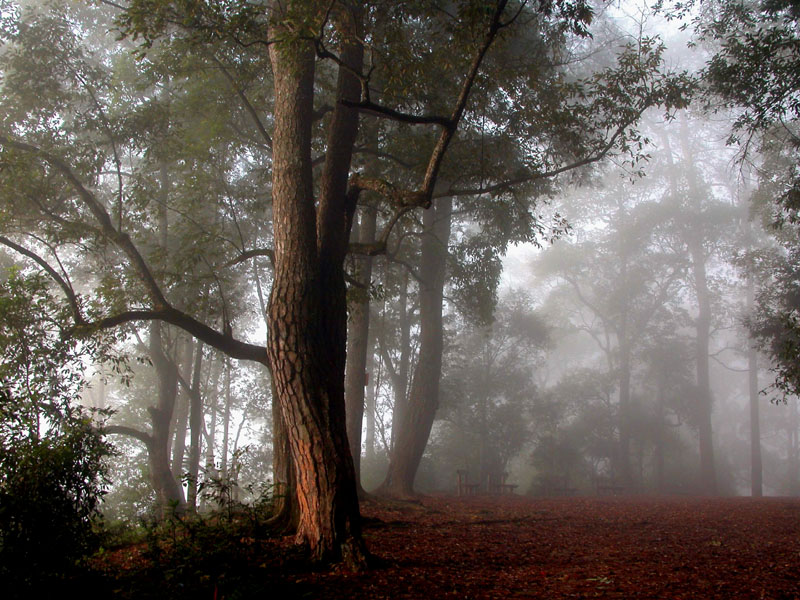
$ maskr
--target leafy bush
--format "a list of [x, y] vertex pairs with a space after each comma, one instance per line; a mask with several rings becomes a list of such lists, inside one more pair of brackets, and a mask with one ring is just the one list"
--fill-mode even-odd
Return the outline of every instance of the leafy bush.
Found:
[[99, 502], [104, 492], [104, 458], [111, 450], [87, 419], [70, 426], [60, 433], [39, 439], [29, 438], [0, 447], [0, 577], [16, 591], [31, 590], [52, 585], [74, 575], [83, 558], [95, 550], [99, 540], [95, 526]]
[[[22, 595], [62, 582], [76, 574], [76, 566], [98, 545], [94, 527], [107, 481], [104, 460], [112, 451], [86, 412], [76, 404], [85, 383], [84, 373], [89, 362], [115, 359], [110, 350], [115, 340], [111, 337], [75, 335], [70, 311], [53, 291], [51, 283], [41, 275], [23, 273], [15, 269], [0, 278], [0, 577], [4, 584], [4, 597]], [[125, 364], [117, 358], [115, 364], [121, 369]]]

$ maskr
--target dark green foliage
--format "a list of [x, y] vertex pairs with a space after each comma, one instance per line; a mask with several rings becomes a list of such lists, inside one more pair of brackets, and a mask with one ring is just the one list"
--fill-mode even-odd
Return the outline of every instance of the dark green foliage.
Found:
[[721, 45], [706, 67], [706, 79], [712, 92], [730, 106], [744, 108], [736, 123], [737, 130], [747, 133], [763, 132], [778, 122], [795, 121], [800, 115], [800, 100], [796, 94], [800, 84], [800, 38], [797, 27], [800, 17], [797, 2], [792, 0], [774, 0], [766, 2], [747, 3], [720, 1], [711, 3], [713, 17], [701, 18], [698, 27], [703, 41], [713, 41]]
[[[19, 593], [46, 589], [64, 579], [74, 576], [83, 559], [96, 550], [99, 540], [95, 525], [99, 516], [98, 506], [106, 485], [104, 459], [111, 451], [89, 420], [75, 420], [64, 431], [38, 439], [32, 437], [0, 447], [0, 576], [9, 587]], [[5, 395], [2, 400], [3, 406], [14, 401]]]
[[800, 394], [800, 312], [800, 292], [797, 283], [800, 278], [798, 263], [800, 259], [800, 249], [795, 241], [784, 255], [780, 254], [766, 257], [761, 266], [767, 268], [771, 274], [769, 280], [765, 282], [757, 298], [757, 309], [748, 321], [749, 330], [761, 349], [767, 353], [775, 362], [775, 388], [785, 396]]
[[776, 226], [775, 237], [785, 252], [768, 258], [753, 256], [754, 265], [762, 267], [762, 291], [759, 295], [756, 312], [749, 321], [751, 333], [759, 345], [775, 362], [776, 388], [787, 395], [800, 392], [800, 370], [797, 365], [800, 354], [800, 328], [798, 324], [797, 261], [800, 250], [797, 240], [797, 216], [800, 205], [800, 180], [796, 174], [800, 144], [797, 128], [800, 117], [800, 37], [798, 29], [800, 6], [796, 0], [770, 0], [762, 2], [743, 3], [718, 0], [710, 5], [716, 9], [697, 20], [701, 39], [717, 44], [717, 49], [706, 70], [706, 80], [714, 99], [739, 110], [731, 140], [741, 143], [744, 157], [752, 159], [752, 149], [757, 147], [762, 153], [759, 174], [759, 188], [753, 200], [755, 206], [769, 223]]
[[61, 307], [42, 276], [26, 276], [13, 270], [0, 286], [0, 576], [16, 594], [46, 588], [75, 575], [77, 565], [98, 546], [95, 530], [99, 503], [107, 485], [104, 460], [112, 451], [85, 411], [75, 405], [83, 386], [86, 362], [107, 354], [104, 340], [86, 340], [70, 335], [67, 311]]

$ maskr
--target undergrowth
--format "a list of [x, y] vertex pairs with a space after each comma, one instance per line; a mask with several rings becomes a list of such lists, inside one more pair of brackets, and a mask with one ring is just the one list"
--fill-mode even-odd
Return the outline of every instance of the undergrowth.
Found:
[[138, 599], [157, 598], [162, 599], [205, 598], [219, 600], [232, 600], [250, 598], [285, 598], [302, 597], [301, 591], [287, 580], [290, 573], [306, 568], [303, 552], [279, 543], [280, 532], [272, 530], [268, 521], [273, 516], [272, 495], [262, 494], [254, 503], [244, 504], [237, 501], [223, 482], [205, 483], [206, 500], [211, 496], [217, 508], [210, 512], [176, 515], [164, 520], [142, 520], [136, 527], [119, 525], [109, 528], [103, 550], [95, 557], [93, 574], [106, 597]]

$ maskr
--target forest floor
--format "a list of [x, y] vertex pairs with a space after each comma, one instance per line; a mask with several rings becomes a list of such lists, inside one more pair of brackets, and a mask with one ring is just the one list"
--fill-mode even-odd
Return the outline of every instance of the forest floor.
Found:
[[[362, 506], [368, 547], [380, 560], [379, 566], [365, 573], [310, 569], [285, 538], [252, 543], [252, 558], [234, 563], [242, 570], [249, 563], [250, 573], [210, 575], [218, 560], [211, 558], [208, 567], [193, 561], [195, 585], [182, 588], [194, 598], [224, 599], [257, 597], [366, 600], [391, 599], [637, 598], [692, 599], [721, 598], [800, 599], [800, 499], [750, 498], [705, 499], [687, 498], [577, 498], [539, 499], [516, 496], [459, 498], [429, 495], [416, 502], [365, 501]], [[113, 597], [149, 597], [129, 589], [118, 572]], [[178, 597], [176, 584], [164, 579], [158, 598]]]
[[363, 512], [368, 519], [366, 535], [370, 548], [386, 561], [386, 567], [356, 576], [345, 573], [313, 574], [298, 578], [318, 598], [380, 599], [419, 598], [503, 599], [518, 598], [800, 598], [800, 504], [799, 500], [734, 498], [728, 499], [585, 498], [535, 499], [508, 496], [463, 498], [428, 497], [415, 504], [365, 503]]

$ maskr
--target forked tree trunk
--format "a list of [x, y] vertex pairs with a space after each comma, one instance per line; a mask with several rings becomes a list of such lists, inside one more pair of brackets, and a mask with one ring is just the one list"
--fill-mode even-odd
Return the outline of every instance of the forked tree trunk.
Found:
[[397, 434], [387, 475], [380, 489], [381, 493], [402, 497], [413, 495], [413, 485], [430, 433], [435, 415], [438, 408], [443, 348], [442, 304], [448, 254], [447, 249], [451, 226], [452, 198], [444, 198], [434, 208], [427, 210], [423, 217], [425, 233], [422, 239], [422, 255], [420, 269], [420, 347], [418, 362], [412, 383], [408, 402], [397, 425]]
[[[362, 537], [353, 463], [347, 439], [344, 397], [344, 359], [346, 351], [346, 310], [343, 266], [354, 202], [350, 208], [346, 191], [352, 149], [357, 132], [357, 114], [337, 102], [329, 126], [328, 150], [321, 184], [318, 217], [315, 210], [311, 155], [314, 78], [314, 49], [309, 41], [292, 40], [272, 44], [269, 50], [274, 80], [273, 185], [272, 189], [275, 250], [275, 272], [268, 310], [269, 335], [268, 356], [283, 420], [290, 432], [289, 439], [295, 469], [299, 515], [296, 541], [308, 545], [313, 559], [324, 561], [342, 561], [352, 567], [365, 567], [367, 554]], [[360, 92], [359, 82], [345, 69], [339, 69], [339, 96], [357, 100]], [[339, 57], [360, 72], [363, 52], [361, 44], [343, 42]], [[277, 27], [273, 35], [293, 35]]]

